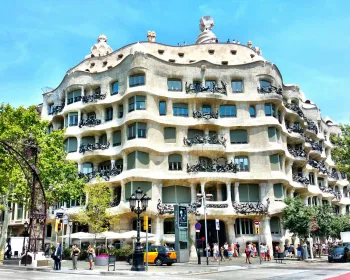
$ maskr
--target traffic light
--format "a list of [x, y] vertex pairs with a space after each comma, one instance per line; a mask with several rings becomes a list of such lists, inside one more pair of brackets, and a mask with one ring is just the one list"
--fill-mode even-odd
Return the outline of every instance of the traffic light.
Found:
[[60, 221], [61, 220], [57, 219], [55, 221], [55, 232], [56, 232], [60, 231], [58, 229], [59, 227]]
[[255, 234], [259, 235], [259, 226], [255, 226]]
[[148, 216], [144, 216], [143, 230], [148, 231]]

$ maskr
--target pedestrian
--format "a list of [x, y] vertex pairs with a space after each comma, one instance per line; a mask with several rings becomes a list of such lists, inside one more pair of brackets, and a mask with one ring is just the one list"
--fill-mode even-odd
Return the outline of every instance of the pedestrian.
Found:
[[218, 261], [219, 255], [219, 247], [217, 243], [214, 243], [213, 246], [213, 255], [214, 261]]
[[247, 263], [251, 264], [250, 259], [251, 254], [251, 250], [249, 248], [249, 244], [248, 244], [245, 249], [246, 259], [246, 263]]
[[60, 243], [57, 243], [56, 246], [54, 254], [54, 270], [61, 270], [61, 266], [62, 252], [62, 248]]
[[228, 259], [231, 260], [233, 255], [232, 248], [233, 247], [229, 246], [227, 251], [228, 253]]
[[225, 242], [223, 248], [224, 246], [224, 257], [225, 259], [228, 258], [228, 248], [229, 246], [227, 242]]
[[291, 244], [288, 249], [288, 255], [291, 259], [293, 256], [294, 250], [294, 246]]
[[221, 261], [224, 261], [225, 260], [224, 255], [224, 248], [222, 245], [220, 248], [220, 255]]
[[257, 257], [257, 251], [256, 244], [253, 244], [253, 258]]
[[287, 257], [288, 257], [289, 247], [288, 243], [287, 245], [286, 243], [284, 246], [284, 256]]
[[80, 254], [80, 250], [76, 244], [74, 244], [73, 247], [72, 254], [71, 252], [73, 266], [73, 270], [77, 270], [77, 266], [78, 256]]
[[240, 246], [238, 242], [236, 242], [236, 244], [238, 256], [239, 258], [240, 252]]
[[271, 252], [269, 246], [267, 246], [266, 249], [266, 255], [265, 262], [267, 258], [268, 261], [272, 260], [271, 259]]
[[253, 246], [251, 242], [248, 244], [248, 246], [250, 253], [250, 258], [252, 256], [253, 250]]
[[206, 256], [209, 257], [210, 257], [210, 253], [211, 249], [209, 244], [208, 243], [206, 250]]
[[262, 260], [266, 260], [266, 249], [263, 243], [261, 243], [260, 246], [260, 259]]
[[298, 260], [301, 260], [302, 254], [302, 247], [299, 243], [298, 245], [297, 248], [297, 254]]
[[87, 252], [88, 252], [89, 268], [89, 270], [92, 270], [92, 266], [93, 260], [95, 256], [95, 251], [91, 245], [89, 245], [88, 248]]

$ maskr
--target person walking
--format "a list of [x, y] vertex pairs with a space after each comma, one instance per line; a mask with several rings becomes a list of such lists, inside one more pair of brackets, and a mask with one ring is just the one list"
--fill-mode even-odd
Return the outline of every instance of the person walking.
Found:
[[224, 249], [224, 259], [227, 259], [228, 257], [228, 250], [229, 246], [227, 242], [225, 242], [223, 247]]
[[54, 270], [61, 270], [61, 266], [62, 252], [62, 248], [60, 243], [57, 243], [56, 246], [54, 254]]
[[251, 253], [251, 249], [249, 248], [249, 244], [248, 244], [245, 249], [246, 259], [246, 263], [247, 263], [251, 264], [250, 259]]
[[271, 251], [268, 245], [266, 248], [266, 255], [265, 262], [267, 258], [268, 261], [271, 261]]
[[297, 254], [298, 260], [301, 260], [302, 254], [302, 247], [299, 243], [297, 249]]
[[261, 260], [266, 260], [266, 249], [263, 243], [260, 243], [260, 256]]
[[214, 243], [213, 246], [213, 253], [214, 261], [218, 261], [219, 255], [219, 247], [217, 243]]
[[77, 270], [77, 266], [78, 256], [80, 254], [80, 250], [76, 244], [75, 245], [74, 243], [72, 252], [71, 254], [73, 266], [73, 270]]
[[239, 258], [240, 252], [240, 246], [237, 240], [236, 244], [238, 256]]
[[89, 245], [88, 248], [87, 252], [88, 252], [89, 269], [90, 270], [92, 270], [93, 263], [93, 259], [95, 255], [95, 251], [91, 245]]

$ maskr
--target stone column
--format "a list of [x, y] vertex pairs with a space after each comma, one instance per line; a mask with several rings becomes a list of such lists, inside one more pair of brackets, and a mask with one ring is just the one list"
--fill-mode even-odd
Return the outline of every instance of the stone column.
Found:
[[[236, 239], [235, 234], [234, 226], [235, 222], [235, 218], [231, 219], [230, 217], [225, 223], [225, 225], [227, 233], [227, 240], [226, 240], [229, 245], [230, 245], [235, 242]], [[224, 241], [225, 240], [221, 241], [224, 242]]]
[[217, 192], [217, 201], [222, 201], [222, 188], [221, 184], [217, 184], [216, 190]]
[[172, 116], [173, 114], [173, 103], [171, 99], [168, 99], [167, 101], [167, 105], [166, 110], [167, 108], [166, 115], [168, 115]]
[[112, 106], [113, 110], [113, 120], [119, 119], [118, 118], [118, 108], [117, 104], [113, 104]]
[[260, 197], [259, 198], [261, 202], [265, 201], [265, 200], [267, 196], [267, 190], [266, 183], [260, 183], [259, 186], [260, 191], [259, 193]]
[[232, 203], [231, 198], [232, 194], [231, 196], [231, 184], [227, 184], [226, 186], [227, 190], [227, 198], [226, 203], [227, 201], [230, 205]]
[[308, 197], [307, 195], [304, 199], [304, 202], [307, 207], [308, 205]]
[[98, 143], [99, 141], [99, 136], [97, 135], [93, 136], [95, 137], [95, 143]]
[[113, 145], [113, 136], [112, 131], [108, 131], [106, 132], [107, 136], [107, 142], [109, 142], [111, 148]]
[[112, 169], [115, 165], [116, 160], [115, 159], [111, 159], [111, 167]]
[[125, 195], [125, 183], [123, 182], [121, 182], [121, 201], [125, 201], [126, 200]]
[[78, 164], [78, 172], [82, 172], [83, 170], [83, 165], [82, 164]]
[[192, 184], [190, 185], [191, 189], [191, 202], [193, 202], [197, 201], [196, 185], [197, 184]]
[[77, 150], [79, 153], [79, 150], [81, 143], [82, 138], [81, 137], [77, 137]]
[[78, 110], [78, 126], [81, 121], [81, 110]]
[[271, 254], [272, 255], [273, 255], [272, 238], [270, 224], [270, 217], [266, 216], [263, 219], [263, 227], [262, 236], [267, 246], [269, 246]]
[[234, 199], [236, 203], [240, 203], [239, 192], [239, 182], [235, 182], [234, 185]]
[[294, 190], [291, 190], [289, 194], [290, 199], [291, 198], [294, 198]]
[[155, 245], [161, 245], [160, 242], [161, 238], [162, 240], [163, 232], [163, 223], [164, 221], [162, 217], [156, 216], [155, 220], [154, 218], [155, 224], [154, 230], [155, 238]]

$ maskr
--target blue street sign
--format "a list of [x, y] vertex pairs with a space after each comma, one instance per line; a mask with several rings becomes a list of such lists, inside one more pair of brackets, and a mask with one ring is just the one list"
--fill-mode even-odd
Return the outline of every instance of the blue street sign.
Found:
[[195, 225], [195, 229], [198, 230], [202, 229], [201, 228], [201, 224], [197, 222]]

